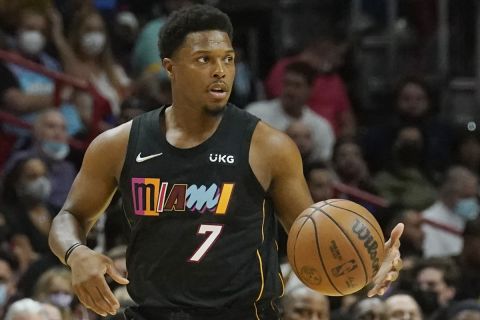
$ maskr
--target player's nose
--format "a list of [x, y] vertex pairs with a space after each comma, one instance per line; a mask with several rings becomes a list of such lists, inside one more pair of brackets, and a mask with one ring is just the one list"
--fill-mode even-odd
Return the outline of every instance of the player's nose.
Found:
[[218, 79], [224, 78], [225, 76], [225, 65], [224, 67], [223, 62], [221, 59], [217, 59], [217, 60], [214, 65], [213, 76]]

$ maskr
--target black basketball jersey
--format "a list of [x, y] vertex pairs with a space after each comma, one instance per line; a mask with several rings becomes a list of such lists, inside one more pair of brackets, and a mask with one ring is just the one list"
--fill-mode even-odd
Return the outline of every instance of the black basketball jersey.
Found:
[[144, 114], [134, 119], [131, 128], [125, 162], [120, 179], [120, 186], [125, 214], [131, 228], [130, 239], [127, 254], [127, 266], [130, 283], [128, 287], [129, 293], [141, 309], [167, 308], [173, 310], [215, 310], [219, 312], [240, 309], [246, 311], [244, 319], [262, 319], [259, 306], [275, 309], [274, 300], [283, 293], [283, 284], [279, 268], [276, 238], [276, 221], [271, 204], [249, 165], [249, 153], [251, 138], [259, 119], [229, 103], [215, 133], [200, 145], [187, 149], [176, 148], [168, 143], [160, 125], [165, 107]]

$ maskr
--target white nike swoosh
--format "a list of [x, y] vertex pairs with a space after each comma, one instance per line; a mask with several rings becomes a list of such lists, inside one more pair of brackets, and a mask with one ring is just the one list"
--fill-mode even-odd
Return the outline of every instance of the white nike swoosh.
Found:
[[141, 152], [137, 155], [136, 160], [136, 162], [141, 163], [139, 162], [143, 162], [148, 160], [162, 155], [163, 153], [154, 154], [147, 156], [143, 157], [141, 156]]

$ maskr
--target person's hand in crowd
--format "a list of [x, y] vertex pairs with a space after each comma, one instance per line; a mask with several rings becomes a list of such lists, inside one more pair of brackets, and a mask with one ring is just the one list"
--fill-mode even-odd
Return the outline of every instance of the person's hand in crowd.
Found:
[[34, 262], [40, 256], [34, 250], [31, 244], [30, 240], [26, 235], [22, 234], [15, 234], [12, 238], [11, 243], [13, 250], [14, 254], [18, 260], [19, 264], [19, 268], [21, 272], [24, 272], [32, 262]]
[[51, 24], [51, 31], [54, 38], [57, 36], [63, 36], [63, 20], [62, 16], [59, 11], [55, 8], [51, 7], [47, 9], [47, 15]]

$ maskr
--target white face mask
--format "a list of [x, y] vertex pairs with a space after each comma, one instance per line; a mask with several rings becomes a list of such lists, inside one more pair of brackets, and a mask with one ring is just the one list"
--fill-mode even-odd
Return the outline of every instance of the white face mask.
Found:
[[475, 220], [478, 216], [479, 214], [480, 206], [478, 201], [476, 197], [469, 197], [471, 198], [466, 198], [459, 200], [456, 204], [454, 208], [454, 212], [458, 215], [462, 217], [465, 221]]
[[42, 176], [31, 181], [24, 183], [19, 184], [17, 187], [17, 192], [19, 196], [27, 199], [36, 203], [41, 202], [47, 200], [51, 193], [52, 186], [50, 181], [46, 176]]
[[56, 293], [50, 294], [49, 299], [52, 304], [63, 309], [65, 308], [69, 308], [73, 300], [73, 296], [71, 294], [60, 292]]
[[66, 143], [59, 142], [47, 140], [43, 142], [41, 146], [42, 150], [50, 159], [55, 160], [63, 160], [69, 154], [70, 148], [68, 144]]
[[32, 55], [36, 55], [42, 51], [45, 45], [46, 40], [44, 35], [38, 31], [23, 31], [18, 34], [18, 46], [20, 50], [27, 54]]
[[86, 54], [93, 56], [97, 55], [101, 53], [105, 46], [106, 41], [106, 37], [104, 33], [102, 32], [94, 31], [96, 32], [91, 32], [84, 34], [81, 40], [81, 44], [82, 48]]

